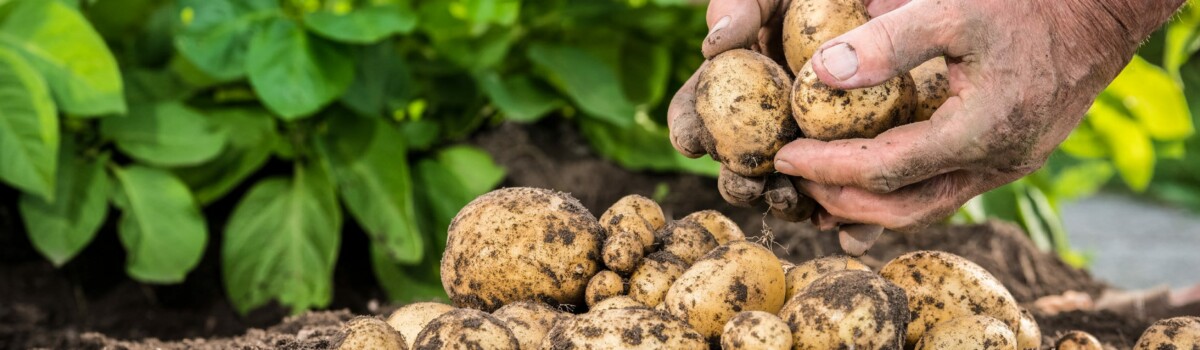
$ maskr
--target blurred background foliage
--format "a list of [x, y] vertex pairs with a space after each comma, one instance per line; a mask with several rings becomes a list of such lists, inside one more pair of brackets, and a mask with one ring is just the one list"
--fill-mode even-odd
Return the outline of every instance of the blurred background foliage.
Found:
[[[63, 265], [88, 244], [111, 215], [127, 255], [126, 272], [144, 283], [177, 284], [196, 266], [205, 249], [220, 249], [225, 290], [241, 313], [274, 301], [298, 311], [328, 305], [332, 296], [332, 273], [346, 220], [353, 220], [369, 236], [374, 273], [393, 301], [443, 297], [437, 269], [449, 221], [466, 202], [498, 185], [506, 173], [483, 151], [462, 143], [474, 130], [505, 121], [528, 123], [544, 118], [563, 118], [576, 125], [597, 153], [631, 170], [715, 175], [717, 167], [709, 158], [687, 159], [670, 148], [664, 119], [668, 99], [701, 62], [698, 46], [706, 32], [703, 7], [686, 0], [0, 0], [0, 181], [21, 191], [19, 211], [35, 247], [53, 264]], [[971, 201], [953, 220], [969, 222], [995, 217], [1023, 223], [1040, 247], [1083, 260], [1069, 249], [1057, 213], [1062, 203], [1113, 185], [1200, 210], [1200, 145], [1193, 137], [1195, 86], [1200, 83], [1200, 62], [1192, 61], [1200, 15], [1190, 9], [1159, 32], [1099, 100], [1086, 120], [1040, 172]], [[220, 203], [236, 203], [228, 217], [204, 216]], [[220, 237], [220, 247], [208, 247], [213, 237]]]

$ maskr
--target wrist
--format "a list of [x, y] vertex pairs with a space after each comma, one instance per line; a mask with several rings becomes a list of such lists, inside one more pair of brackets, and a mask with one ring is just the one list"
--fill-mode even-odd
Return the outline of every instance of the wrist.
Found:
[[1100, 11], [1104, 11], [1124, 29], [1126, 30], [1128, 38], [1139, 43], [1147, 38], [1163, 24], [1185, 4], [1187, 0], [1082, 0], [1100, 7]]

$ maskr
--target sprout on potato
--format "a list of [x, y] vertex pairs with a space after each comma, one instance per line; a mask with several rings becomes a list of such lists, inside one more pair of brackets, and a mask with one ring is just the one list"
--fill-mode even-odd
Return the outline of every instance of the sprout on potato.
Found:
[[514, 334], [502, 321], [490, 314], [474, 309], [457, 309], [439, 316], [428, 324], [418, 335], [414, 343], [414, 349], [450, 349], [457, 350], [480, 349], [495, 349], [516, 350], [520, 349], [520, 343]]
[[905, 326], [909, 319], [906, 296], [903, 290], [872, 272], [856, 270], [841, 270], [824, 274], [787, 303], [779, 312], [793, 332], [794, 349], [902, 349], [905, 341]]
[[709, 155], [735, 173], [745, 176], [762, 176], [774, 171], [774, 155], [782, 146], [798, 137], [799, 133], [796, 123], [792, 118], [788, 99], [792, 79], [785, 70], [769, 58], [749, 50], [735, 49], [719, 54], [711, 59], [704, 70], [699, 73], [696, 88], [696, 111], [707, 133], [700, 141]]
[[659, 251], [651, 254], [644, 259], [629, 279], [629, 297], [649, 307], [654, 307], [659, 305], [670, 287], [690, 265], [669, 252]]
[[939, 323], [933, 327], [921, 337], [915, 348], [917, 350], [964, 349], [982, 349], [1015, 350], [1017, 343], [1014, 333], [1008, 326], [992, 317], [980, 315], [972, 315], [958, 318]]
[[740, 311], [756, 311], [777, 312], [784, 303], [785, 286], [783, 272], [778, 260], [771, 251], [760, 245], [746, 241], [734, 241], [721, 246], [701, 258], [672, 284], [660, 306], [671, 314], [684, 320], [707, 339], [716, 339], [725, 323]]
[[452, 306], [434, 302], [417, 302], [401, 307], [391, 313], [387, 320], [388, 324], [402, 335], [408, 347], [412, 348], [418, 334], [429, 322], [445, 313], [456, 309]]
[[737, 314], [725, 324], [721, 338], [721, 348], [727, 350], [787, 350], [792, 349], [793, 340], [787, 324], [776, 315], [761, 311], [745, 311]]
[[340, 350], [374, 349], [405, 350], [409, 348], [404, 337], [387, 323], [375, 317], [359, 316], [345, 323], [334, 342], [337, 346], [333, 347]]

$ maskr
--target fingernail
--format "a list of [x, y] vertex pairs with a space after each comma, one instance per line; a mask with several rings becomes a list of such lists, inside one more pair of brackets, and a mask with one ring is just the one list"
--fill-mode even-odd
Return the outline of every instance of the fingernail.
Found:
[[792, 174], [795, 170], [794, 166], [785, 160], [779, 159], [774, 160], [774, 166], [777, 171], [787, 174]]
[[859, 62], [855, 51], [852, 47], [845, 43], [840, 43], [822, 51], [822, 62], [828, 72], [839, 80], [845, 80], [853, 76], [857, 71]]
[[718, 31], [728, 26], [731, 21], [731, 16], [728, 15], [721, 18], [710, 30], [709, 35]]

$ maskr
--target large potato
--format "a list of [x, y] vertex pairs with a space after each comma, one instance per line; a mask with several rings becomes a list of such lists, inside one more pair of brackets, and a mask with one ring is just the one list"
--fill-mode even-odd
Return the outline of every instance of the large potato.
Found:
[[414, 343], [414, 349], [446, 349], [461, 350], [494, 349], [516, 350], [520, 349], [520, 343], [514, 334], [502, 321], [490, 314], [475, 309], [457, 309], [446, 313], [433, 320], [418, 335]]
[[1032, 315], [1027, 309], [1021, 308], [1021, 318], [1019, 322], [1018, 328], [1013, 330], [1017, 340], [1018, 350], [1039, 350], [1041, 347], [1042, 335], [1039, 327]]
[[661, 303], [671, 285], [679, 278], [690, 265], [668, 252], [659, 251], [651, 254], [644, 259], [629, 279], [629, 288], [628, 295], [635, 300], [649, 307], [656, 307]]
[[740, 311], [762, 311], [777, 313], [784, 302], [785, 285], [783, 272], [778, 260], [771, 251], [758, 244], [746, 241], [734, 241], [718, 247], [700, 259], [671, 285], [661, 305], [669, 313], [684, 320], [705, 338], [715, 339], [727, 321]]
[[853, 257], [836, 255], [838, 256], [828, 256], [810, 260], [789, 269], [785, 269], [785, 279], [787, 287], [785, 298], [789, 301], [815, 280], [824, 275], [836, 271], [846, 270], [871, 271], [871, 269]]
[[773, 162], [775, 154], [785, 144], [797, 138], [799, 134], [795, 121], [790, 118], [791, 114], [788, 98], [790, 91], [791, 78], [784, 69], [767, 57], [749, 50], [736, 49], [719, 54], [712, 58], [705, 69], [699, 73], [696, 91], [696, 111], [709, 137], [702, 137], [701, 142], [711, 157], [725, 165], [727, 169], [743, 176], [762, 176], [774, 171]]
[[909, 299], [909, 308], [912, 314], [907, 333], [908, 344], [915, 344], [928, 329], [942, 322], [966, 316], [983, 315], [997, 319], [1010, 329], [1019, 329], [1020, 308], [1009, 292], [995, 277], [979, 266], [961, 257], [949, 253], [937, 251], [918, 251], [902, 255], [887, 263], [880, 271], [880, 275], [904, 289]]
[[842, 270], [824, 274], [787, 303], [779, 313], [793, 332], [794, 349], [902, 349], [905, 341], [905, 326], [909, 318], [906, 296], [903, 290], [872, 272], [855, 270]]
[[702, 337], [683, 322], [660, 311], [638, 308], [614, 309], [586, 313], [560, 323], [553, 329], [541, 345], [541, 349], [676, 349], [686, 350], [695, 349], [703, 349], [707, 347]]
[[1200, 317], [1190, 316], [1185, 316], [1161, 320], [1157, 321], [1142, 334], [1134, 348], [1138, 350], [1177, 349], [1195, 349], [1200, 348]]
[[610, 235], [623, 231], [630, 231], [637, 235], [641, 241], [646, 253], [651, 252], [654, 244], [654, 233], [665, 226], [666, 220], [661, 208], [657, 203], [646, 197], [638, 195], [627, 195], [609, 207], [600, 217], [601, 224]]
[[719, 244], [724, 244], [733, 241], [745, 239], [745, 235], [738, 225], [726, 216], [715, 210], [703, 210], [688, 215], [680, 220], [687, 221], [694, 221], [706, 228]]
[[602, 300], [589, 308], [589, 312], [597, 312], [605, 310], [615, 309], [636, 308], [649, 309], [649, 307], [642, 303], [628, 296], [620, 295], [622, 296], [616, 296]]
[[445, 313], [456, 309], [452, 306], [434, 302], [419, 302], [404, 306], [392, 312], [387, 319], [387, 323], [401, 334], [405, 340], [407, 346], [411, 348], [418, 334], [429, 322]]
[[[1085, 332], [1076, 330], [1065, 334], [1056, 342], [1055, 347], [1056, 350], [1104, 350], [1104, 346], [1100, 342], [1100, 341], [1090, 334]], [[1163, 348], [1154, 348], [1158, 350]]]
[[692, 264], [698, 259], [719, 245], [711, 233], [701, 225], [693, 221], [678, 220], [672, 222], [656, 233], [656, 239], [660, 244], [660, 250], [671, 253], [688, 264]]
[[805, 65], [797, 74], [791, 99], [793, 112], [797, 123], [805, 137], [826, 141], [855, 138], [872, 138], [889, 129], [912, 121], [916, 99], [916, 91], [911, 77], [906, 73], [888, 80], [877, 86], [850, 90], [843, 90], [832, 88], [819, 80], [810, 63]]
[[628, 276], [635, 269], [645, 253], [644, 247], [639, 237], [635, 233], [627, 231], [617, 231], [609, 233], [603, 248], [602, 257], [605, 264], [609, 269], [623, 275]]
[[1002, 322], [991, 317], [980, 315], [966, 316], [937, 324], [924, 334], [916, 345], [915, 350], [971, 349], [986, 350], [1015, 350], [1017, 345], [1015, 337], [1011, 329]]
[[746, 311], [737, 314], [725, 325], [721, 337], [721, 348], [725, 350], [787, 350], [792, 349], [793, 340], [787, 324], [776, 315], [761, 311]]
[[492, 314], [501, 321], [515, 335], [522, 350], [538, 349], [542, 341], [555, 324], [572, 316], [540, 302], [516, 302], [503, 306]]
[[341, 350], [379, 349], [384, 350], [405, 350], [409, 348], [403, 336], [385, 322], [375, 317], [359, 316], [345, 323], [334, 342], [338, 345], [333, 348]]
[[812, 58], [818, 48], [826, 42], [859, 26], [866, 23], [869, 19], [867, 11], [862, 0], [822, 0], [818, 1], [791, 1], [785, 16], [782, 37], [785, 57], [792, 72], [798, 75], [803, 65]]
[[937, 57], [922, 64], [910, 71], [915, 85], [917, 105], [915, 109], [914, 121], [925, 121], [930, 119], [934, 113], [950, 96], [947, 66], [944, 57]]
[[441, 263], [442, 283], [448, 295], [458, 306], [492, 311], [509, 302], [531, 300], [538, 300], [553, 304], [582, 304], [587, 281], [600, 269], [601, 246], [606, 236], [598, 222], [576, 199], [564, 193], [534, 188], [507, 188], [490, 192], [477, 198], [462, 209], [449, 225], [447, 244]]
[[585, 295], [586, 304], [590, 307], [606, 299], [625, 293], [625, 284], [621, 277], [612, 271], [604, 270], [594, 276], [589, 283], [586, 290]]

